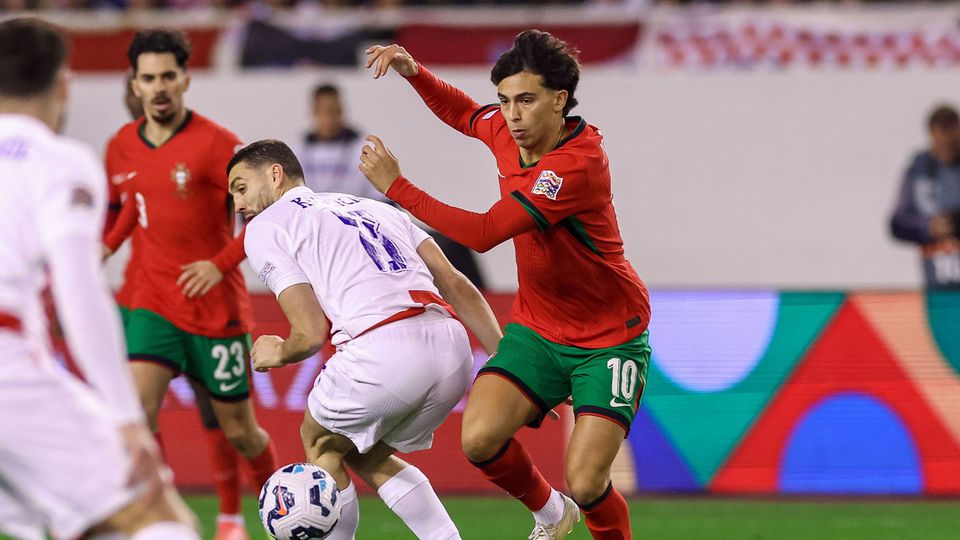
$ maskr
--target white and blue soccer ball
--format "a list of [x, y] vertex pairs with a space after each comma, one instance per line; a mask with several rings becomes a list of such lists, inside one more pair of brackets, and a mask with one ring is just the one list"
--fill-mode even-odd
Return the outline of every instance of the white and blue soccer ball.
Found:
[[266, 530], [275, 540], [320, 540], [326, 538], [334, 529], [340, 517], [341, 507], [337, 485], [332, 476], [321, 468], [311, 464], [299, 463], [285, 466], [276, 471], [263, 486], [259, 498], [259, 515]]

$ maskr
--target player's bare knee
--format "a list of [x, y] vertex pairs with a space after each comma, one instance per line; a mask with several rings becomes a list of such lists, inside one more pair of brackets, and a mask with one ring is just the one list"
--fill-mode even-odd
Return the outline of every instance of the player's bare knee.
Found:
[[494, 457], [507, 441], [482, 425], [474, 425], [470, 426], [464, 425], [461, 434], [462, 449], [467, 458], [474, 462], [482, 462]]
[[580, 505], [585, 505], [593, 502], [603, 495], [609, 483], [609, 479], [606, 475], [596, 474], [587, 474], [579, 472], [572, 472], [568, 471], [566, 480], [570, 493], [572, 499]]

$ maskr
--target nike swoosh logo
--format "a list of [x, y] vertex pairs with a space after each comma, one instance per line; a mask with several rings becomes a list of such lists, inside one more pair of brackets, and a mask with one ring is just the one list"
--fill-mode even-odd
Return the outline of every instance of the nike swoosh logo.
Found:
[[613, 407], [631, 407], [631, 403], [626, 403], [618, 402], [614, 399], [616, 398], [611, 398], [610, 402], [610, 406]]
[[506, 178], [505, 175], [503, 175], [500, 171], [498, 167], [497, 169], [497, 173], [500, 178]]
[[130, 180], [137, 176], [137, 171], [133, 171], [125, 174], [121, 173], [112, 176], [112, 181], [116, 186]]
[[221, 383], [219, 390], [222, 392], [227, 392], [232, 390], [238, 387], [243, 381], [239, 380], [231, 384]]

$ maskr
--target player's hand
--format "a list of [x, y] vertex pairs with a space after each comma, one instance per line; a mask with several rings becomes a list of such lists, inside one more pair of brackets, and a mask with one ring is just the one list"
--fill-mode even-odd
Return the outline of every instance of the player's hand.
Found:
[[102, 261], [106, 261], [114, 252], [112, 249], [105, 245], [102, 245]]
[[223, 275], [217, 267], [210, 260], [202, 260], [181, 266], [182, 272], [177, 281], [177, 286], [181, 287], [184, 295], [190, 298], [203, 295], [208, 292], [223, 279]]
[[273, 368], [283, 367], [285, 364], [282, 357], [282, 349], [284, 341], [281, 337], [274, 335], [263, 335], [256, 340], [251, 351], [251, 357], [253, 369], [259, 372], [265, 372]]
[[120, 432], [126, 449], [131, 459], [131, 470], [126, 484], [131, 487], [138, 486], [146, 486], [150, 491], [157, 488], [171, 480], [171, 473], [163, 460], [159, 449], [153, 436], [142, 423], [131, 423], [121, 427]]
[[401, 173], [397, 159], [377, 136], [371, 135], [365, 139], [373, 144], [367, 145], [362, 148], [360, 170], [377, 190], [385, 194], [396, 179]]
[[375, 45], [365, 50], [367, 57], [365, 68], [369, 68], [375, 65], [374, 74], [374, 79], [378, 79], [386, 74], [391, 66], [401, 75], [405, 77], [415, 76], [419, 70], [418, 64], [408, 52], [402, 47], [396, 44], [392, 44], [388, 46]]

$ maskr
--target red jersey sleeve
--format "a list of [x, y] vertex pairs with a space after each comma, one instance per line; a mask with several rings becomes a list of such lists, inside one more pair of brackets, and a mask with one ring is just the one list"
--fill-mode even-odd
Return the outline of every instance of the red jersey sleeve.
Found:
[[545, 157], [536, 166], [540, 172], [521, 190], [513, 191], [510, 196], [519, 202], [526, 211], [536, 222], [542, 231], [562, 221], [567, 218], [599, 205], [607, 192], [600, 186], [591, 181], [592, 177], [586, 167], [578, 163], [574, 157], [567, 155]]
[[103, 235], [104, 241], [117, 220], [122, 208], [122, 201], [119, 188], [112, 178], [115, 172], [111, 162], [112, 149], [114, 142], [112, 138], [108, 145], [106, 154], [104, 158], [105, 169], [107, 180], [107, 201], [106, 214], [104, 224]]
[[482, 107], [462, 91], [437, 77], [422, 64], [418, 64], [419, 69], [417, 74], [407, 79], [433, 113], [442, 121], [465, 135], [479, 139], [489, 146], [492, 144], [493, 132], [493, 127], [491, 123], [478, 124], [477, 120], [485, 115], [492, 114], [499, 110], [499, 105], [487, 105]]
[[115, 252], [119, 247], [132, 233], [137, 224], [138, 214], [138, 210], [135, 202], [132, 197], [128, 197], [123, 205], [112, 226], [104, 235], [103, 242], [110, 250]]
[[447, 205], [434, 198], [411, 183], [401, 175], [390, 187], [386, 195], [421, 220], [451, 239], [479, 252], [484, 252], [508, 239], [536, 228], [537, 224], [516, 200], [508, 198], [499, 200], [486, 213], [476, 213]]
[[239, 265], [246, 257], [244, 244], [246, 228], [243, 228], [239, 235], [223, 248], [211, 261], [218, 269], [222, 273]]
[[[212, 174], [222, 177], [225, 194], [228, 199], [228, 208], [233, 208], [231, 196], [228, 189], [228, 180], [226, 166], [235, 153], [243, 144], [237, 136], [226, 129], [221, 129], [221, 136], [216, 139], [213, 146]], [[223, 273], [238, 266], [246, 257], [244, 246], [245, 228], [210, 260], [222, 274]]]

